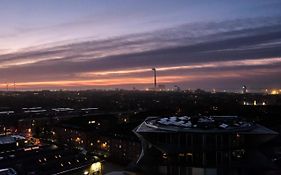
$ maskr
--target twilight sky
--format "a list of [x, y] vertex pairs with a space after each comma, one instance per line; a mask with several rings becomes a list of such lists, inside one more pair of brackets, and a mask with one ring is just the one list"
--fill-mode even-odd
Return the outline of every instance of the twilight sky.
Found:
[[5, 89], [7, 83], [11, 86], [15, 80], [17, 88], [21, 90], [44, 89], [58, 89], [63, 88], [72, 89], [109, 88], [117, 87], [131, 89], [132, 87], [143, 88], [152, 87], [152, 66], [158, 70], [158, 83], [171, 87], [177, 85], [183, 88], [228, 89], [239, 89], [244, 84], [253, 89], [260, 88], [281, 88], [281, 0], [239, 0], [235, 1], [223, 0], [218, 1], [178, 0], [174, 1], [168, 0], [52, 0], [45, 1], [30, 0], [0, 0], [0, 89]]

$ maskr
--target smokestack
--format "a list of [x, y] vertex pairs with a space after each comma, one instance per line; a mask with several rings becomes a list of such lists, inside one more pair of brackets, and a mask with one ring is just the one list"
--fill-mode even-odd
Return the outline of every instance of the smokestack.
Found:
[[156, 90], [157, 82], [156, 75], [157, 77], [156, 72], [156, 68], [152, 68], [152, 69], [154, 73], [154, 87]]

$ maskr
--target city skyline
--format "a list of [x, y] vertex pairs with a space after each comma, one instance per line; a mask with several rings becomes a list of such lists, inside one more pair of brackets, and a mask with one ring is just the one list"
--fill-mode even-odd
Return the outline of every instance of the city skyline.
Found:
[[7, 83], [12, 85], [15, 81], [18, 89], [74, 89], [109, 88], [116, 87], [129, 89], [133, 87], [144, 88], [153, 86], [153, 76], [152, 67], [157, 68], [157, 78], [158, 84], [165, 84], [169, 86], [178, 85], [183, 88], [240, 88], [244, 84], [251, 88], [281, 88], [281, 83], [281, 53], [280, 49], [281, 43], [281, 3], [277, 1], [238, 1], [234, 3], [224, 1], [208, 3], [208, 1], [179, 1], [175, 2], [169, 1], [58, 1], [39, 2], [31, 0], [27, 1], [7, 1], [3, 0], [0, 7], [0, 18], [2, 25], [0, 32], [0, 89], [6, 89]]

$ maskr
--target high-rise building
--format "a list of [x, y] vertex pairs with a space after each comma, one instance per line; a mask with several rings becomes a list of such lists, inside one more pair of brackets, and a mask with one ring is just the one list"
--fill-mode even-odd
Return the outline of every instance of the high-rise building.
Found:
[[134, 131], [142, 143], [142, 152], [137, 163], [141, 167], [146, 171], [155, 174], [179, 174], [183, 175], [196, 174], [226, 174], [231, 168], [235, 173], [237, 167], [241, 171], [241, 167], [248, 161], [255, 160], [253, 151], [248, 152], [249, 148], [256, 147], [262, 143], [266, 142], [277, 135], [277, 133], [260, 125], [250, 122], [245, 121], [235, 116], [192, 117], [182, 116], [184, 117], [174, 117], [150, 117], [137, 127]]

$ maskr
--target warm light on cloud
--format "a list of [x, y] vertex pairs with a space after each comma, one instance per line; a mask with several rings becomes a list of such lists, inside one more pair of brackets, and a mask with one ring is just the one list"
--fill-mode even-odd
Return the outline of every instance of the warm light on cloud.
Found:
[[0, 70], [2, 68], [8, 68], [12, 67], [17, 66], [27, 65], [37, 63], [43, 61], [57, 60], [62, 59], [62, 57], [56, 56], [57, 57], [53, 57], [39, 58], [28, 59], [16, 60], [10, 60], [1, 62], [0, 66]]
[[[164, 71], [183, 70], [193, 69], [214, 68], [234, 67], [239, 66], [253, 66], [266, 65], [270, 65], [274, 64], [281, 63], [281, 57], [279, 58], [280, 57], [276, 58], [258, 59], [237, 60], [227, 61], [218, 61], [206, 63], [193, 64], [189, 65], [173, 66], [161, 67], [157, 67], [157, 71]], [[102, 75], [121, 74], [123, 74], [142, 73], [151, 71], [151, 69], [147, 68], [141, 68], [137, 69], [133, 69], [121, 70], [111, 71], [91, 72], [82, 73], [77, 76], [86, 77]]]
[[[48, 81], [44, 81], [22, 82], [17, 82], [16, 85], [17, 89], [37, 89], [37, 88], [41, 89], [45, 87], [52, 88], [80, 88], [87, 87], [85, 88], [94, 87], [120, 86], [133, 86], [144, 85], [148, 87], [152, 86], [153, 82], [152, 76], [147, 76], [139, 78], [134, 77], [108, 78], [91, 79], [75, 80], [68, 80]], [[242, 78], [245, 76], [256, 76], [273, 73], [276, 73], [276, 70], [263, 70], [257, 69], [259, 70], [250, 71], [244, 70], [246, 71], [232, 71], [216, 72], [205, 74], [204, 72], [200, 72], [196, 74], [190, 75], [186, 75], [164, 76], [158, 76], [158, 84], [173, 84], [183, 82], [205, 81], [216, 80], [220, 80], [232, 78]], [[3, 89], [7, 87], [7, 83], [0, 84]], [[13, 84], [9, 84], [9, 86], [13, 86]]]

